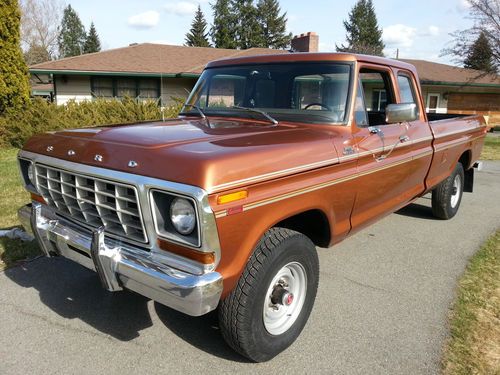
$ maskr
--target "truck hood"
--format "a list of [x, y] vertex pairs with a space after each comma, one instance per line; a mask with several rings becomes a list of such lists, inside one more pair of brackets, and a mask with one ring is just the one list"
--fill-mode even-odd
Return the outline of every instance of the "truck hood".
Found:
[[[203, 120], [196, 118], [183, 118], [169, 121], [60, 131], [38, 135], [30, 139], [25, 146], [25, 150], [69, 161], [187, 184], [203, 188], [209, 192], [220, 191], [246, 184], [280, 176], [310, 165], [315, 166], [324, 162], [335, 162], [338, 157], [332, 141], [332, 132], [309, 126], [286, 123], [274, 126], [252, 120], [211, 119], [211, 129]], [[135, 161], [136, 167], [129, 167], [129, 161]]]

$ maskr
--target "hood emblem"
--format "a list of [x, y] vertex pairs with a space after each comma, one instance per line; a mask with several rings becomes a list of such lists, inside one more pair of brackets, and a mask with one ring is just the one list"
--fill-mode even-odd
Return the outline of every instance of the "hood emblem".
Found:
[[102, 155], [96, 154], [94, 158], [95, 161], [102, 162], [103, 160], [103, 159]]
[[73, 150], [68, 150], [67, 154], [70, 156], [73, 156], [77, 153]]
[[136, 161], [132, 160], [131, 159], [128, 163], [128, 167], [133, 168], [137, 167], [138, 165], [138, 163]]
[[53, 151], [54, 147], [50, 145], [51, 146], [48, 146], [46, 150], [48, 151], [46, 152], [50, 152]]

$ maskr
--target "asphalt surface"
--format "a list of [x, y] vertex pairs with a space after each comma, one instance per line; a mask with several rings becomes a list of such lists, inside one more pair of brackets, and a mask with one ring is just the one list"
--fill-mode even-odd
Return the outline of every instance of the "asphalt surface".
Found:
[[487, 163], [485, 170], [476, 174], [475, 193], [465, 195], [458, 215], [448, 222], [432, 219], [428, 196], [330, 249], [320, 249], [321, 276], [318, 295], [312, 315], [302, 334], [294, 345], [270, 362], [259, 364], [249, 363], [226, 346], [217, 327], [216, 315], [212, 314], [198, 318], [191, 318], [132, 293], [111, 294], [102, 290], [95, 274], [64, 259], [38, 259], [0, 274], [0, 373], [5, 374], [35, 373], [73, 374], [202, 373], [266, 373], [278, 371], [284, 373], [377, 374], [438, 374], [442, 347], [448, 335], [447, 315], [454, 298], [456, 283], [471, 256], [485, 239], [500, 225], [500, 163]]

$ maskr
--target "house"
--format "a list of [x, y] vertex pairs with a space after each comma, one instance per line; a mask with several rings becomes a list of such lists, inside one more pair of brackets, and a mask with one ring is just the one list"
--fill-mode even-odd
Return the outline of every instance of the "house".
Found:
[[[186, 98], [206, 64], [212, 60], [259, 54], [290, 53], [289, 51], [255, 48], [240, 50], [164, 45], [145, 43], [110, 50], [47, 62], [31, 66], [30, 70], [33, 80], [42, 84], [53, 82], [53, 98], [57, 104], [63, 104], [70, 100], [80, 101], [103, 97], [108, 98], [129, 96], [140, 99], [156, 99], [162, 105], [169, 105], [173, 103], [174, 98]], [[491, 124], [500, 124], [500, 76], [482, 75], [477, 71], [421, 60], [403, 60], [416, 66], [420, 78], [427, 112], [439, 113], [454, 113], [461, 114], [478, 113], [489, 115]], [[292, 50], [296, 52], [318, 52], [319, 38], [316, 33], [310, 32], [295, 37], [292, 41]], [[374, 90], [370, 103], [374, 106], [383, 106], [385, 98], [384, 90]]]

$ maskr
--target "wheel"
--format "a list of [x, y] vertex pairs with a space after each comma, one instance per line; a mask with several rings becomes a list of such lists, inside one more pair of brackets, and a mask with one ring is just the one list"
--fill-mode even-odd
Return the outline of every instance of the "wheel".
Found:
[[450, 219], [455, 216], [459, 208], [463, 194], [464, 180], [464, 170], [461, 163], [457, 163], [456, 167], [450, 176], [439, 184], [432, 192], [432, 211], [434, 216], [441, 219]]
[[272, 228], [262, 237], [249, 260], [242, 275], [233, 291], [219, 305], [219, 323], [223, 337], [232, 348], [244, 356], [256, 362], [263, 362], [271, 359], [291, 345], [299, 335], [306, 323], [312, 309], [316, 295], [319, 276], [319, 262], [314, 244], [305, 236], [297, 232], [282, 228]]

